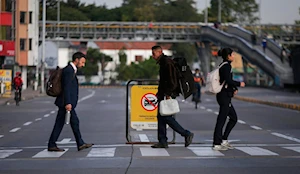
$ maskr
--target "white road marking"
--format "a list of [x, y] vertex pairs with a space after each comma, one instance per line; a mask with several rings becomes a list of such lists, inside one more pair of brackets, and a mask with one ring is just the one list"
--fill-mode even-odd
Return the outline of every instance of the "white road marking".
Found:
[[283, 148], [295, 151], [299, 153], [300, 153], [300, 147], [283, 147]]
[[278, 133], [270, 133], [273, 135], [283, 138], [293, 141], [300, 143], [300, 139], [299, 139], [292, 137], [288, 136]]
[[88, 154], [87, 157], [114, 157], [116, 148], [92, 148]]
[[54, 111], [49, 112], [52, 114], [53, 114], [56, 112]]
[[140, 149], [142, 156], [170, 156], [168, 152], [167, 153], [166, 149], [160, 148], [162, 149], [154, 149], [150, 147], [141, 147]]
[[202, 109], [207, 109], [203, 106], [199, 107]]
[[66, 152], [69, 150], [67, 149], [63, 149], [66, 151], [60, 152], [50, 152], [46, 149], [42, 151], [33, 156], [32, 158], [57, 158], [61, 156]]
[[218, 112], [214, 112], [214, 114], [218, 115], [220, 113]]
[[271, 156], [278, 155], [278, 154], [273, 152], [266, 149], [265, 149], [258, 147], [235, 147], [235, 148], [244, 152], [252, 156]]
[[208, 112], [212, 112], [212, 110], [211, 109], [207, 109]]
[[33, 123], [31, 122], [27, 122], [22, 125], [27, 126]]
[[94, 96], [95, 95], [95, 91], [93, 90], [91, 90], [92, 93], [91, 94], [81, 98], [81, 99], [78, 100], [78, 103], [88, 99]]
[[0, 138], [4, 137], [4, 135], [0, 135]]
[[223, 156], [225, 155], [221, 153], [221, 152], [213, 150], [212, 147], [188, 147], [188, 149], [189, 149], [198, 156]]
[[103, 103], [106, 103], [106, 100], [102, 100], [99, 102]]
[[9, 131], [10, 132], [16, 132], [22, 128], [15, 128]]
[[77, 143], [75, 141], [71, 141], [71, 138], [64, 138], [63, 140], [55, 142], [58, 144], [70, 144]]
[[209, 102], [213, 100], [210, 99], [204, 99]]
[[238, 120], [238, 123], [242, 124], [246, 124], [247, 123], [241, 120]]
[[140, 137], [141, 142], [150, 142], [146, 134], [139, 134], [139, 139]]
[[44, 117], [49, 117], [51, 115], [49, 114], [45, 114]]
[[263, 129], [257, 126], [249, 126], [252, 128], [257, 130], [261, 130]]
[[35, 119], [35, 121], [39, 121], [43, 119], [42, 118], [39, 118]]
[[0, 158], [5, 158], [10, 156], [14, 154], [22, 151], [22, 149], [16, 149], [12, 150], [0, 150]]

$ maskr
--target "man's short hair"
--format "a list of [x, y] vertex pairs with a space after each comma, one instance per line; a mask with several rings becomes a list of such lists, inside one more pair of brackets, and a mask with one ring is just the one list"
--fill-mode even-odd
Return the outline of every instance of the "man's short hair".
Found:
[[161, 49], [162, 51], [162, 47], [158, 45], [154, 46], [153, 45], [152, 50], [154, 50]]
[[83, 57], [84, 58], [86, 58], [85, 54], [84, 54], [81, 52], [77, 52], [75, 53], [74, 53], [72, 57], [72, 61], [76, 61], [74, 60], [79, 59]]

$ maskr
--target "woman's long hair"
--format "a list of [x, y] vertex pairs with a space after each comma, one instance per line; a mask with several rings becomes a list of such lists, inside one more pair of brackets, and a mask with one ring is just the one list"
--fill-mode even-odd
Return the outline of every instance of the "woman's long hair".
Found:
[[227, 60], [229, 55], [231, 55], [233, 51], [231, 48], [224, 48], [218, 51], [218, 56], [220, 56], [224, 59], [222, 60]]

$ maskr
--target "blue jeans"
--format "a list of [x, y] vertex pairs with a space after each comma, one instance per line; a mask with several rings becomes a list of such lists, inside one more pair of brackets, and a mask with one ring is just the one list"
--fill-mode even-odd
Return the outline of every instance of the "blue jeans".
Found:
[[[173, 116], [161, 116], [159, 112], [159, 106], [158, 108], [158, 112], [157, 116], [158, 124], [158, 137], [159, 143], [163, 144], [167, 144], [167, 133], [166, 126], [167, 124], [176, 132], [180, 134], [180, 135], [185, 137], [190, 135], [190, 131], [186, 130], [175, 120]], [[159, 102], [160, 104], [160, 101]]]
[[[66, 109], [62, 107], [59, 107], [58, 113], [56, 119], [54, 127], [49, 140], [48, 147], [49, 148], [56, 147], [56, 143], [65, 123], [65, 119]], [[84, 141], [82, 140], [80, 131], [79, 126], [79, 120], [76, 113], [74, 109], [72, 109], [71, 112], [70, 124], [74, 135], [76, 140], [77, 146], [79, 147], [83, 145], [84, 143]]]

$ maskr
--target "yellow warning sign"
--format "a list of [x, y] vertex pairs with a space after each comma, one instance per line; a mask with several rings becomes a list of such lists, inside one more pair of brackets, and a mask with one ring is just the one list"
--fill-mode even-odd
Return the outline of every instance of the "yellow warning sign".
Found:
[[4, 95], [3, 93], [2, 97], [10, 97], [11, 95], [11, 87], [12, 75], [12, 71], [10, 70], [0, 70], [0, 84], [3, 83], [5, 84], [4, 91]]
[[141, 85], [134, 85], [131, 89], [130, 111], [131, 121], [131, 127], [134, 129], [157, 129], [157, 113], [158, 101], [156, 95], [158, 89], [158, 85], [147, 85], [149, 86]]

